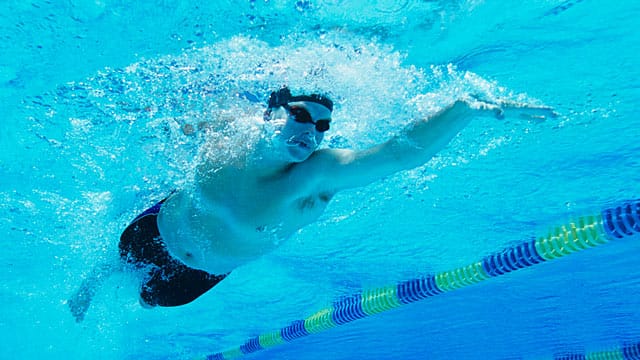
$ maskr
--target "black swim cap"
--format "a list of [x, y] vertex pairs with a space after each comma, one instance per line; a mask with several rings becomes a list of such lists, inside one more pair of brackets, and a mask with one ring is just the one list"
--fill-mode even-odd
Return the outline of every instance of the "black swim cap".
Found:
[[330, 99], [323, 95], [316, 94], [306, 95], [292, 96], [288, 86], [284, 86], [277, 91], [272, 92], [269, 98], [268, 103], [268, 108], [267, 110], [270, 114], [270, 110], [280, 107], [287, 104], [291, 102], [300, 101], [304, 101], [313, 102], [322, 105], [327, 108], [331, 111], [333, 111], [333, 103]]

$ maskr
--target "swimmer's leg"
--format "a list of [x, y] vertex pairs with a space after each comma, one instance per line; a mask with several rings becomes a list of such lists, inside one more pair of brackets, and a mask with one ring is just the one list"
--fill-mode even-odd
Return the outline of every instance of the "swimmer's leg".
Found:
[[77, 322], [83, 321], [86, 313], [97, 290], [110, 275], [117, 271], [121, 271], [121, 265], [116, 261], [112, 262], [107, 262], [96, 266], [92, 270], [82, 282], [79, 288], [67, 302], [71, 312]]

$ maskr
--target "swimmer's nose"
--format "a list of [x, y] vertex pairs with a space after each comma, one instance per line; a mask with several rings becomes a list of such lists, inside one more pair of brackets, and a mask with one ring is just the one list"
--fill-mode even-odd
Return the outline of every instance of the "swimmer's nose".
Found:
[[311, 142], [316, 143], [316, 138], [315, 133], [308, 131], [304, 133], [303, 132], [302, 138]]

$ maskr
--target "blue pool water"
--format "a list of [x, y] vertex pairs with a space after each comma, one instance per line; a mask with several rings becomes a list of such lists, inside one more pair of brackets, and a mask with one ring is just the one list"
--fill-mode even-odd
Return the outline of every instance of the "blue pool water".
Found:
[[[0, 332], [0, 358], [143, 359], [196, 358], [236, 348], [257, 335], [273, 332], [314, 313], [351, 294], [465, 266], [501, 250], [547, 234], [551, 228], [640, 196], [640, 121], [635, 111], [640, 100], [639, 31], [640, 3], [633, 1], [558, 0], [502, 1], [335, 0], [285, 1], [147, 2], [73, 0], [67, 1], [5, 1], [0, 12], [0, 96], [3, 119], [0, 131], [0, 226], [4, 247], [0, 257]], [[95, 263], [115, 255], [118, 235], [132, 218], [176, 187], [188, 185], [203, 136], [183, 134], [182, 128], [255, 108], [255, 104], [234, 94], [246, 93], [263, 100], [269, 89], [284, 84], [330, 91], [336, 102], [335, 120], [323, 146], [365, 148], [396, 134], [410, 119], [435, 112], [456, 97], [469, 93], [553, 107], [560, 117], [548, 120], [476, 118], [443, 152], [422, 167], [337, 195], [319, 222], [305, 228], [271, 254], [236, 270], [223, 282], [189, 306], [149, 310], [139, 307], [134, 274], [113, 275], [98, 292], [84, 322], [76, 324], [65, 303]], [[553, 359], [568, 354], [593, 354], [640, 343], [640, 273], [636, 254], [640, 248], [637, 235], [430, 298], [245, 356], [250, 359]]]

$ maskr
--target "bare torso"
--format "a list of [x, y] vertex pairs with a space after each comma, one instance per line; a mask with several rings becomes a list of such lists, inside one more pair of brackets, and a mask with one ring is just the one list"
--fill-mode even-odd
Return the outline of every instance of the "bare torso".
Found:
[[176, 193], [167, 200], [162, 207], [158, 221], [160, 232], [171, 254], [189, 266], [215, 274], [224, 274], [243, 264], [268, 253], [301, 228], [317, 220], [334, 194], [323, 189], [312, 176], [304, 176], [315, 161], [309, 161], [304, 164], [296, 164], [281, 171], [267, 176], [257, 176], [246, 169], [227, 168], [204, 175], [191, 191], [185, 190]]

